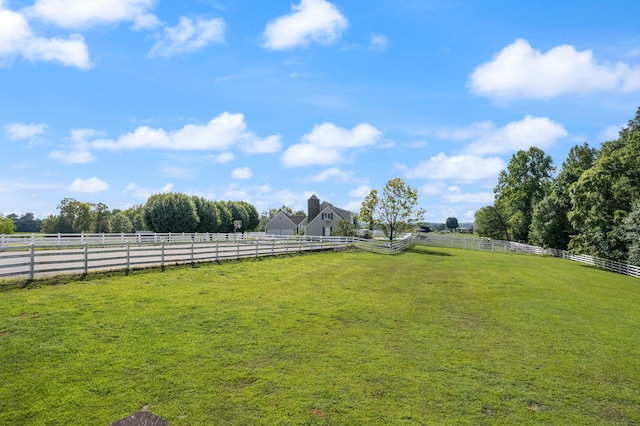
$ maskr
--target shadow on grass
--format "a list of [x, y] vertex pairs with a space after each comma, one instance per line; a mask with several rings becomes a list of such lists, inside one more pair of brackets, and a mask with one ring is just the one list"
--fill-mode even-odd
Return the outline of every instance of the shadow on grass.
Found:
[[455, 256], [450, 253], [447, 253], [435, 250], [430, 248], [426, 248], [425, 246], [414, 246], [414, 247], [406, 251], [408, 253], [412, 253], [424, 255], [437, 256], [446, 257], [453, 256]]

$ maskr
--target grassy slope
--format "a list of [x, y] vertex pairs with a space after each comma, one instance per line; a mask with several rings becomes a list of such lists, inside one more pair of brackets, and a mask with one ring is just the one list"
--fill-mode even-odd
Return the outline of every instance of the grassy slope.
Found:
[[331, 253], [258, 260], [112, 277], [97, 276], [64, 285], [0, 292], [0, 424], [108, 424], [145, 406], [174, 424], [637, 424], [640, 420], [640, 281], [557, 259], [443, 249], [419, 248], [396, 257], [357, 253]]

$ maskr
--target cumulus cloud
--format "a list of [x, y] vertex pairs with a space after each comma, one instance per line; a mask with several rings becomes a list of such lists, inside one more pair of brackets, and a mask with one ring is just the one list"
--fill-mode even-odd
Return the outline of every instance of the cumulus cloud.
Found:
[[264, 47], [275, 50], [281, 50], [293, 48], [299, 46], [305, 46], [312, 42], [317, 42], [323, 44], [330, 44], [339, 38], [348, 25], [347, 19], [343, 16], [335, 5], [324, 0], [301, 0], [300, 4], [291, 6], [292, 13], [276, 19], [268, 23], [264, 33]]
[[34, 35], [27, 21], [23, 15], [4, 8], [0, 1], [0, 62], [9, 63], [15, 56], [21, 56], [30, 61], [59, 62], [66, 66], [71, 66], [83, 69], [89, 69], [91, 64], [87, 47], [82, 36], [78, 34], [72, 34], [67, 38], [45, 38]]
[[148, 11], [155, 5], [155, 0], [37, 0], [33, 6], [27, 9], [28, 15], [64, 28], [82, 28], [94, 25], [113, 24], [123, 21], [131, 21], [135, 29], [142, 28], [148, 28], [158, 25], [158, 19]]
[[595, 59], [592, 50], [578, 51], [571, 45], [559, 45], [544, 53], [535, 49], [525, 40], [519, 39], [494, 56], [492, 60], [477, 67], [469, 77], [469, 88], [476, 93], [497, 100], [507, 100], [519, 98], [548, 99], [572, 93], [582, 94], [613, 90], [626, 92], [640, 90], [640, 67], [634, 67], [622, 62], [611, 63], [600, 63]]
[[294, 167], [314, 165], [327, 165], [345, 162], [344, 155], [348, 150], [362, 148], [374, 145], [380, 140], [382, 133], [374, 127], [368, 124], [359, 124], [350, 130], [338, 127], [331, 123], [325, 123], [320, 125], [316, 125], [309, 134], [303, 136], [301, 143], [290, 146], [283, 155], [282, 160], [285, 167]]
[[359, 186], [353, 190], [349, 192], [349, 196], [355, 198], [364, 198], [368, 195], [369, 195], [372, 189], [371, 186], [365, 184]]
[[158, 189], [154, 189], [140, 186], [134, 183], [129, 183], [125, 188], [123, 192], [126, 195], [130, 195], [134, 197], [134, 198], [145, 199], [149, 198], [151, 195], [159, 193], [168, 193], [172, 191], [174, 185], [171, 183], [165, 184], [162, 188]]
[[92, 178], [86, 179], [76, 178], [73, 182], [68, 188], [70, 191], [84, 193], [99, 193], [107, 191], [109, 188], [109, 184], [97, 178], [93, 177]]
[[41, 140], [41, 136], [45, 133], [47, 128], [46, 124], [37, 124], [33, 123], [29, 124], [21, 123], [11, 123], [4, 126], [6, 134], [10, 139], [15, 140], [26, 140], [30, 143], [34, 143]]
[[225, 24], [223, 19], [217, 18], [206, 20], [198, 17], [195, 21], [185, 17], [181, 17], [179, 23], [176, 27], [165, 27], [163, 37], [155, 44], [149, 53], [150, 57], [162, 57], [167, 58], [181, 53], [192, 52], [203, 48], [212, 43], [222, 43], [224, 39]]
[[176, 131], [169, 131], [143, 126], [114, 140], [108, 139], [98, 139], [91, 142], [91, 147], [100, 150], [124, 150], [147, 149], [184, 150], [213, 150], [226, 151], [237, 145], [244, 151], [251, 154], [257, 153], [272, 152], [279, 150], [281, 145], [279, 136], [271, 136], [265, 139], [258, 138], [254, 133], [248, 130], [242, 114], [233, 114], [225, 112], [203, 125], [189, 124]]
[[485, 179], [495, 179], [506, 166], [503, 160], [497, 157], [483, 158], [479, 156], [469, 155], [448, 156], [443, 153], [441, 153], [436, 156], [421, 162], [416, 166], [407, 170], [406, 175], [409, 178], [422, 178], [442, 180], [450, 180], [456, 182], [474, 182]]
[[238, 168], [233, 170], [232, 173], [232, 178], [235, 179], [242, 180], [246, 179], [250, 179], [253, 175], [251, 169], [247, 167], [241, 167], [243, 168]]
[[93, 162], [97, 160], [95, 156], [90, 151], [90, 139], [104, 136], [104, 133], [93, 129], [77, 129], [75, 128], [71, 130], [69, 139], [71, 140], [72, 144], [71, 149], [67, 151], [63, 151], [57, 150], [50, 153], [49, 157], [58, 161], [69, 164], [83, 164]]
[[54, 151], [49, 154], [49, 157], [64, 163], [71, 164], [83, 164], [93, 162], [97, 160], [94, 155], [88, 151], [78, 150], [76, 151], [71, 151], [67, 152], [59, 151]]
[[511, 122], [499, 129], [492, 121], [486, 121], [474, 123], [465, 128], [453, 129], [444, 129], [436, 132], [436, 136], [442, 139], [471, 142], [466, 148], [467, 152], [476, 155], [495, 154], [528, 149], [533, 146], [544, 149], [554, 145], [560, 139], [568, 135], [566, 129], [561, 125], [545, 117], [535, 117], [527, 114], [523, 120]]
[[224, 152], [214, 157], [213, 161], [214, 163], [223, 164], [227, 163], [234, 160], [235, 158], [234, 154], [231, 152]]
[[313, 182], [325, 182], [330, 180], [334, 180], [340, 182], [346, 182], [350, 180], [353, 175], [353, 171], [345, 171], [338, 168], [334, 167], [329, 169], [325, 170], [314, 176], [310, 180]]

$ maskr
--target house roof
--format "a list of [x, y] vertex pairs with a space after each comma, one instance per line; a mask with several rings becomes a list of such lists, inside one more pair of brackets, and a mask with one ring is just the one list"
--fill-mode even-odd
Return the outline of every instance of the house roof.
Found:
[[287, 217], [296, 225], [300, 225], [306, 218], [307, 220], [307, 216], [297, 216], [287, 215]]
[[342, 209], [336, 207], [330, 203], [325, 201], [321, 204], [320, 209], [321, 211], [325, 209], [325, 208], [329, 208], [332, 210], [344, 219], [350, 218], [352, 214], [350, 211]]

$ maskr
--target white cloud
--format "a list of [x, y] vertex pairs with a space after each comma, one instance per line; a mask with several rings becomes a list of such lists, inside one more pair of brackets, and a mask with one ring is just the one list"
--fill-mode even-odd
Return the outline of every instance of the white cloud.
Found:
[[263, 139], [257, 138], [248, 138], [242, 141], [239, 146], [241, 150], [247, 153], [252, 154], [259, 154], [274, 153], [280, 151], [282, 146], [281, 139], [281, 135], [273, 135], [267, 137]]
[[419, 191], [421, 195], [430, 196], [434, 196], [441, 195], [445, 190], [445, 184], [441, 182], [438, 182], [434, 183], [430, 183], [423, 186], [419, 189]]
[[334, 180], [340, 182], [346, 182], [350, 180], [354, 173], [350, 171], [345, 171], [335, 167], [329, 169], [325, 170], [314, 176], [310, 180], [313, 182], [325, 182], [329, 180]]
[[389, 41], [387, 37], [383, 35], [375, 34], [370, 36], [370, 50], [386, 50], [389, 44]]
[[126, 195], [130, 195], [136, 198], [142, 199], [146, 199], [154, 194], [161, 193], [167, 193], [172, 191], [174, 185], [171, 183], [166, 184], [166, 185], [159, 189], [153, 189], [140, 186], [134, 183], [129, 183], [125, 188], [123, 192]]
[[181, 17], [179, 23], [176, 27], [165, 27], [163, 36], [153, 47], [149, 53], [150, 57], [163, 57], [167, 58], [177, 54], [199, 50], [211, 43], [222, 43], [224, 39], [225, 24], [223, 19], [219, 18], [208, 20], [198, 18], [194, 21], [185, 17]]
[[340, 128], [331, 123], [325, 123], [320, 125], [316, 125], [309, 134], [303, 136], [301, 143], [290, 146], [283, 155], [282, 160], [285, 167], [295, 167], [313, 165], [327, 165], [345, 162], [343, 155], [347, 150], [367, 147], [375, 144], [380, 140], [382, 133], [374, 127], [368, 124], [359, 124], [351, 130]]
[[440, 154], [425, 161], [420, 162], [416, 167], [408, 170], [406, 174], [408, 178], [422, 178], [442, 180], [451, 180], [457, 182], [473, 182], [485, 179], [495, 179], [506, 166], [503, 160], [497, 157], [483, 158], [478, 156], [468, 155], [448, 156], [441, 152]]
[[457, 129], [444, 129], [437, 132], [436, 136], [442, 139], [461, 141], [471, 141], [470, 145], [466, 149], [468, 153], [479, 155], [508, 152], [528, 149], [533, 146], [544, 149], [554, 145], [558, 139], [565, 137], [569, 134], [563, 126], [545, 117], [536, 117], [528, 115], [523, 120], [512, 122], [498, 129], [492, 121], [475, 122], [468, 127]]
[[557, 46], [544, 53], [539, 50], [534, 50], [526, 40], [519, 39], [494, 56], [492, 60], [477, 67], [469, 77], [469, 87], [473, 92], [498, 100], [506, 100], [518, 98], [548, 99], [571, 93], [585, 94], [600, 91], [634, 91], [640, 89], [640, 67], [634, 67], [622, 62], [614, 64], [597, 62], [591, 50], [577, 51], [574, 46], [568, 45]]
[[222, 164], [227, 163], [234, 160], [235, 158], [234, 154], [231, 152], [224, 152], [214, 157], [213, 162], [215, 163]]
[[324, 0], [301, 0], [300, 5], [291, 5], [292, 13], [277, 19], [268, 23], [264, 33], [264, 47], [275, 50], [289, 49], [298, 46], [307, 46], [311, 41], [325, 44], [329, 44], [339, 38], [348, 25], [347, 19], [341, 14], [335, 5]]
[[444, 200], [450, 203], [470, 203], [489, 204], [493, 203], [494, 199], [494, 193], [490, 192], [468, 193], [453, 192], [443, 196]]
[[73, 192], [90, 193], [99, 193], [107, 191], [109, 188], [109, 184], [97, 178], [93, 177], [85, 180], [80, 178], [75, 179], [68, 189]]
[[105, 150], [159, 149], [174, 150], [216, 150], [225, 151], [237, 144], [248, 153], [258, 153], [263, 151], [250, 152], [250, 148], [268, 146], [272, 149], [280, 144], [280, 136], [271, 136], [265, 139], [260, 139], [252, 132], [248, 130], [242, 114], [232, 114], [225, 112], [204, 125], [189, 124], [176, 131], [168, 132], [163, 129], [156, 129], [145, 126], [140, 127], [130, 133], [120, 136], [117, 140], [105, 139], [92, 140], [91, 145], [94, 149]]
[[91, 67], [91, 63], [89, 59], [88, 49], [82, 36], [78, 34], [71, 34], [68, 39], [58, 38], [45, 38], [34, 35], [25, 17], [18, 13], [5, 9], [0, 1], [0, 62], [9, 63], [14, 56], [21, 56], [30, 61], [59, 62], [67, 66], [72, 66], [82, 69], [87, 69]]
[[96, 161], [96, 158], [88, 151], [78, 150], [76, 151], [65, 152], [59, 151], [54, 151], [49, 154], [50, 158], [52, 158], [64, 163], [73, 164], [83, 164]]
[[37, 142], [41, 140], [40, 136], [44, 134], [47, 128], [46, 124], [37, 124], [33, 123], [29, 124], [21, 123], [11, 123], [4, 126], [6, 133], [10, 139], [15, 140], [27, 140], [31, 143]]
[[105, 133], [94, 129], [84, 128], [80, 129], [74, 128], [70, 132], [70, 138], [76, 150], [88, 150], [90, 147], [90, 140], [104, 137]]
[[251, 169], [247, 167], [242, 167], [244, 168], [238, 168], [233, 170], [232, 173], [232, 178], [235, 179], [249, 179], [253, 176]]
[[371, 186], [364, 184], [366, 185], [361, 185], [348, 193], [350, 197], [362, 199], [369, 195], [371, 191]]
[[113, 24], [123, 21], [132, 21], [135, 28], [149, 28], [158, 24], [157, 18], [148, 11], [153, 8], [156, 1], [150, 0], [37, 0], [35, 4], [27, 10], [28, 15], [66, 28], [82, 28], [94, 25], [107, 24]]

